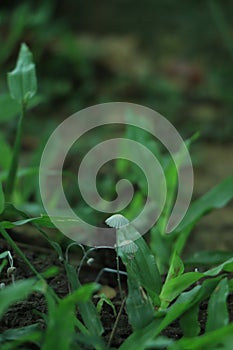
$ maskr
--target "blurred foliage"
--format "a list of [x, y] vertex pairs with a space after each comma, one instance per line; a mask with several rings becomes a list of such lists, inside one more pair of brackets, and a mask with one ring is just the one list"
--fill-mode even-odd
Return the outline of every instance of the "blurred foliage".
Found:
[[[203, 137], [209, 140], [230, 141], [233, 129], [233, 85], [231, 77], [233, 73], [232, 59], [233, 55], [232, 25], [230, 15], [233, 9], [233, 3], [229, 1], [193, 1], [176, 3], [170, 0], [159, 2], [148, 0], [142, 3], [129, 0], [116, 0], [96, 2], [88, 0], [76, 2], [72, 0], [64, 2], [49, 1], [33, 2], [24, 0], [1, 5], [0, 16], [0, 37], [2, 44], [0, 55], [1, 70], [4, 74], [12, 68], [20, 43], [26, 42], [34, 54], [39, 78], [40, 106], [33, 111], [33, 122], [29, 128], [31, 132], [37, 133], [38, 119], [63, 119], [72, 113], [85, 107], [97, 103], [111, 101], [125, 101], [143, 104], [157, 110], [173, 122], [186, 137], [198, 129], [202, 132]], [[5, 74], [0, 76], [0, 93], [5, 93]]]

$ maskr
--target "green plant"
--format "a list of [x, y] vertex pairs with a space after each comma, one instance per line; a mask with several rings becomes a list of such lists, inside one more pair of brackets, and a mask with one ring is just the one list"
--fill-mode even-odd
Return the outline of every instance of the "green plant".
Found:
[[[13, 257], [12, 256], [9, 250], [4, 252], [0, 254], [0, 259], [6, 259], [4, 258], [8, 257], [9, 265], [10, 265], [8, 269], [7, 270], [7, 276], [12, 278], [12, 284], [14, 284], [15, 280], [14, 274], [15, 276], [16, 267], [14, 267]], [[3, 261], [0, 268], [0, 274], [5, 265], [6, 265], [6, 261], [3, 260]], [[3, 288], [5, 284], [2, 284], [2, 286]]]
[[[80, 271], [90, 252], [98, 248], [85, 249], [79, 245], [83, 252], [83, 257], [77, 267], [70, 263], [69, 258], [70, 248], [78, 244], [74, 243], [68, 244], [65, 253], [59, 243], [49, 237], [47, 230], [57, 228], [53, 223], [56, 219], [69, 222], [69, 218], [51, 218], [46, 215], [32, 217], [8, 202], [13, 199], [14, 185], [17, 172], [24, 113], [29, 100], [36, 93], [35, 69], [30, 52], [26, 46], [22, 44], [16, 68], [9, 76], [9, 87], [12, 95], [20, 104], [22, 111], [11, 163], [6, 160], [10, 169], [7, 178], [2, 175], [2, 180], [6, 179], [5, 192], [0, 186], [0, 211], [1, 215], [0, 230], [1, 234], [14, 251], [29, 267], [35, 276], [27, 280], [15, 281], [7, 286], [0, 285], [0, 319], [14, 303], [24, 300], [31, 293], [40, 293], [45, 297], [48, 311], [40, 314], [44, 322], [44, 330], [37, 323], [23, 328], [7, 330], [0, 337], [1, 349], [17, 349], [21, 347], [28, 349], [31, 343], [43, 350], [55, 348], [63, 350], [95, 349], [100, 350], [115, 349], [110, 345], [120, 317], [125, 306], [132, 329], [132, 333], [120, 346], [120, 350], [141, 350], [148, 349], [189, 350], [216, 349], [231, 350], [233, 338], [233, 325], [230, 321], [227, 305], [227, 298], [233, 291], [233, 254], [201, 254], [192, 263], [201, 270], [189, 271], [190, 261], [186, 263], [182, 258], [183, 250], [194, 227], [203, 215], [214, 209], [224, 207], [233, 197], [233, 177], [228, 178], [199, 199], [193, 202], [179, 226], [167, 235], [165, 229], [174, 200], [177, 183], [176, 170], [174, 165], [159, 149], [146, 133], [137, 134], [132, 126], [126, 130], [127, 137], [138, 138], [140, 142], [146, 144], [159, 159], [164, 168], [169, 191], [165, 208], [157, 224], [152, 228], [147, 242], [129, 221], [141, 206], [146, 194], [145, 182], [139, 181], [139, 194], [136, 202], [128, 213], [114, 215], [106, 220], [106, 224], [116, 229], [116, 238], [117, 277], [121, 299], [121, 306], [117, 313], [113, 302], [103, 295], [96, 306], [91, 298], [99, 289], [100, 285], [96, 283], [81, 284], [79, 276]], [[29, 224], [42, 235], [57, 253], [58, 260], [63, 264], [66, 274], [69, 291], [68, 295], [61, 299], [50, 286], [46, 280], [58, 273], [58, 269], [53, 267], [40, 273], [15, 242], [7, 230]], [[107, 303], [114, 311], [116, 319], [108, 342], [103, 338], [104, 329], [100, 315], [103, 303]], [[175, 321], [179, 322], [183, 337], [177, 340], [170, 339], [164, 335], [164, 330]], [[208, 300], [208, 310], [205, 332], [200, 335], [200, 325], [198, 319], [199, 307], [202, 302]], [[0, 266], [0, 272], [3, 272], [9, 257], [10, 269], [15, 268], [9, 251], [4, 251], [0, 256], [3, 261]], [[128, 173], [130, 165], [119, 160], [116, 166], [119, 176]], [[121, 274], [127, 274], [127, 291], [121, 289]], [[119, 271], [119, 258], [123, 263], [127, 272]], [[130, 172], [131, 180], [133, 184], [139, 173]], [[188, 147], [192, 139], [187, 141]]]
[[13, 149], [13, 154], [9, 171], [6, 184], [6, 200], [10, 201], [13, 193], [16, 175], [21, 144], [23, 127], [23, 122], [25, 115], [26, 110], [29, 100], [35, 95], [37, 88], [37, 83], [35, 70], [35, 66], [33, 62], [32, 55], [28, 48], [26, 44], [22, 44], [16, 66], [14, 70], [8, 74], [8, 81], [9, 89], [12, 99], [14, 99], [19, 103], [21, 111], [20, 114], [14, 148]]

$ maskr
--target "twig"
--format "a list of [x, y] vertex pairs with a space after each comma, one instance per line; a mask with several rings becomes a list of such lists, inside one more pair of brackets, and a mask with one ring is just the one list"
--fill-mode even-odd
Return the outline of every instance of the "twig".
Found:
[[126, 298], [126, 296], [122, 301], [122, 303], [119, 311], [115, 322], [111, 333], [109, 339], [107, 346], [109, 348], [110, 346], [115, 332], [119, 321], [121, 315], [125, 304]]

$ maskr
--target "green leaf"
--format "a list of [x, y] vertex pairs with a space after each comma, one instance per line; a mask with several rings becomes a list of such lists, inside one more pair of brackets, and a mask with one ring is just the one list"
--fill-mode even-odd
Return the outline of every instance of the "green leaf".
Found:
[[[165, 206], [161, 216], [157, 224], [161, 235], [164, 236], [169, 218], [174, 201], [174, 200], [176, 193], [178, 176], [177, 173], [177, 167], [178, 165], [174, 163], [174, 161], [170, 159], [168, 165], [165, 170], [165, 174], [167, 186], [167, 193]], [[179, 156], [181, 156], [181, 154], [177, 153], [178, 158], [176, 163], [178, 163]]]
[[[119, 256], [120, 256], [127, 269], [129, 268], [134, 271], [135, 276], [139, 281], [140, 285], [145, 288], [153, 299], [161, 290], [162, 283], [161, 282], [161, 278], [153, 255], [151, 251], [146, 243], [137, 230], [130, 224], [117, 228], [117, 243]], [[133, 249], [133, 252], [127, 251], [127, 249]]]
[[4, 342], [9, 341], [18, 340], [22, 340], [22, 338], [24, 342], [29, 341], [31, 340], [31, 336], [33, 332], [33, 338], [35, 335], [35, 331], [37, 335], [39, 335], [38, 331], [40, 330], [40, 325], [37, 323], [31, 325], [19, 328], [14, 329], [10, 329], [5, 331], [1, 334], [0, 335], [0, 341], [1, 347]]
[[188, 272], [182, 275], [170, 280], [166, 281], [164, 285], [160, 294], [161, 302], [161, 309], [163, 309], [167, 307], [170, 303], [173, 300], [184, 290], [190, 286], [192, 284], [198, 281], [200, 278], [208, 276], [211, 277], [218, 275], [219, 273], [223, 271], [232, 272], [233, 270], [233, 258], [231, 258], [226, 261], [218, 266], [217, 266], [202, 273], [200, 272]]
[[15, 69], [12, 72], [8, 73], [8, 85], [10, 93], [12, 98], [17, 100], [20, 103], [26, 104], [35, 94], [37, 89], [37, 84], [35, 66], [33, 62], [32, 54], [28, 48], [26, 44], [22, 43], [21, 46], [18, 58]]
[[152, 251], [154, 256], [161, 275], [166, 273], [168, 269], [170, 261], [171, 255], [171, 251], [173, 243], [173, 239], [172, 235], [168, 235], [162, 236], [157, 226], [157, 225], [152, 228], [151, 232], [151, 236], [150, 247]]
[[[180, 317], [195, 305], [208, 298], [218, 283], [221, 277], [218, 277], [204, 281], [202, 285], [197, 286], [190, 291], [181, 294], [175, 302], [175, 303], [170, 306], [165, 313], [165, 317], [153, 320], [146, 328], [142, 329], [136, 331], [126, 339], [119, 349], [122, 350], [135, 350], [135, 344], [137, 344], [137, 349], [143, 350], [148, 349], [153, 339], [154, 339], [172, 322]], [[203, 337], [197, 337], [199, 338], [183, 339], [187, 340], [185, 343], [187, 347], [174, 347], [171, 345], [170, 349], [179, 350], [187, 349], [195, 349], [191, 347], [189, 348], [188, 345], [193, 344], [191, 340], [195, 339], [199, 340]], [[195, 347], [196, 350], [200, 350], [202, 348]], [[179, 342], [175, 342], [176, 345]]]
[[199, 199], [194, 202], [189, 209], [186, 215], [182, 221], [178, 226], [175, 231], [178, 232], [184, 230], [189, 224], [191, 229], [197, 220], [202, 216], [213, 209], [220, 208], [226, 205], [233, 197], [233, 175], [223, 181], [204, 195]]
[[[132, 333], [124, 342], [120, 347], [119, 350], [134, 350], [139, 349], [141, 350], [148, 349], [148, 347], [151, 343], [154, 337], [155, 338], [156, 337], [155, 332], [156, 328], [160, 325], [161, 321], [160, 319], [156, 319], [147, 326]], [[137, 347], [134, 346], [136, 345]]]
[[210, 294], [216, 286], [219, 281], [222, 277], [217, 277], [217, 278], [204, 281], [202, 285], [196, 286], [187, 292], [182, 292], [177, 299], [167, 310], [166, 316], [165, 316], [160, 325], [156, 331], [156, 335], [157, 334], [167, 327], [170, 323], [179, 318], [190, 309], [195, 305], [208, 298]]
[[229, 322], [229, 317], [227, 303], [227, 298], [229, 293], [229, 289], [228, 282], [227, 278], [223, 278], [219, 283], [213, 292], [210, 298], [208, 305], [208, 309], [207, 314], [208, 314], [206, 326], [206, 331], [212, 331], [227, 325]]
[[169, 308], [165, 317], [161, 323], [158, 330], [155, 332], [158, 334], [172, 322], [176, 319], [180, 317], [185, 311], [189, 309], [196, 303], [196, 299], [201, 289], [201, 286], [196, 286], [191, 290], [187, 292], [183, 292], [177, 299], [174, 304], [172, 304]]
[[160, 295], [161, 301], [161, 309], [165, 309], [180, 293], [186, 289], [192, 284], [199, 280], [203, 275], [202, 273], [196, 272], [188, 272], [184, 274], [173, 279], [169, 280], [164, 284]]
[[[24, 212], [18, 209], [13, 205], [9, 202], [6, 202], [5, 204], [5, 208], [3, 213], [3, 217], [19, 217], [28, 218], [28, 215]], [[0, 226], [2, 223], [3, 222], [0, 222]]]
[[175, 252], [174, 252], [170, 266], [166, 280], [166, 283], [169, 280], [173, 279], [183, 274], [184, 270], [184, 266], [182, 261], [178, 254]]
[[[128, 295], [126, 301], [127, 310], [129, 321], [135, 331], [136, 330], [143, 328], [153, 320], [154, 314], [154, 310], [152, 304], [151, 299], [158, 303], [159, 300], [157, 292], [159, 292], [161, 288], [161, 279], [153, 256], [149, 248], [139, 233], [129, 222], [125, 217], [119, 214], [116, 214], [107, 219], [106, 222], [109, 226], [116, 228], [116, 235], [117, 245], [116, 250], [122, 261], [126, 267], [127, 273]], [[145, 288], [150, 297], [147, 296], [143, 289]]]
[[134, 272], [127, 270], [128, 274], [127, 280], [128, 288], [128, 293], [126, 301], [127, 311], [129, 322], [132, 326], [133, 330], [138, 330], [143, 328], [152, 322], [154, 318], [154, 310], [151, 302], [141, 287], [139, 281], [136, 276]]
[[85, 325], [90, 333], [91, 334], [95, 336], [98, 336], [102, 334], [104, 330], [98, 313], [95, 307], [95, 306], [91, 300], [85, 300], [87, 301], [78, 303], [78, 307], [83, 321]]
[[9, 252], [7, 251], [4, 252], [0, 254], [0, 259], [3, 259], [9, 256]]
[[55, 276], [58, 275], [59, 272], [59, 268], [56, 266], [51, 266], [43, 272], [41, 274], [43, 278], [47, 279]]
[[[75, 303], [70, 303], [65, 300], [60, 302], [58, 306], [53, 309], [49, 314], [49, 318], [43, 344], [41, 348], [43, 350], [49, 350], [53, 349], [62, 350], [70, 350], [72, 347], [73, 339], [75, 332], [75, 318], [76, 320], [75, 311]], [[59, 336], [59, 342], [58, 339], [58, 334]]]
[[[94, 283], [90, 283], [83, 286], [78, 289], [71, 294], [60, 300], [58, 306], [54, 305], [54, 303], [50, 303], [51, 307], [49, 309], [49, 319], [46, 333], [44, 343], [41, 350], [48, 350], [56, 348], [58, 350], [69, 350], [74, 347], [72, 344], [76, 333], [75, 328], [77, 322], [75, 308], [76, 305], [84, 304], [90, 299], [92, 294], [98, 289], [98, 285]], [[91, 321], [93, 316], [91, 313], [89, 316]], [[93, 334], [93, 330], [89, 328], [89, 332]], [[58, 340], [58, 333], [59, 335], [59, 343]]]
[[[99, 315], [92, 301], [91, 301], [89, 297], [87, 300], [83, 300], [82, 302], [78, 303], [78, 308], [84, 323], [87, 328], [92, 335], [100, 335], [103, 331], [102, 323], [101, 323]], [[77, 272], [74, 266], [64, 261], [65, 269], [66, 269], [67, 277], [71, 286], [71, 290], [74, 292], [83, 288], [78, 278]], [[96, 291], [98, 286], [96, 283], [95, 285]]]
[[[174, 346], [169, 347], [169, 350], [175, 350], [179, 349], [194, 350], [211, 349], [216, 350], [220, 349], [227, 350], [231, 350], [232, 348], [233, 336], [233, 323], [230, 323], [230, 324], [214, 331], [208, 332], [203, 335], [198, 337], [194, 337], [190, 339], [184, 338], [176, 342], [177, 347], [172, 347]], [[224, 347], [222, 347], [216, 346], [220, 344]], [[229, 345], [224, 346], [224, 343]]]
[[146, 345], [146, 349], [152, 349], [150, 350], [157, 349], [168, 349], [168, 346], [174, 343], [174, 340], [172, 339], [167, 338], [163, 336], [159, 336], [154, 340], [149, 341]]
[[208, 270], [203, 273], [203, 276], [214, 276], [218, 274], [222, 271], [224, 271], [233, 272], [233, 257], [232, 257], [221, 264], [213, 268]]
[[0, 320], [4, 314], [10, 306], [20, 300], [24, 299], [31, 293], [35, 290], [35, 279], [27, 279], [29, 280], [18, 281], [13, 285], [8, 286], [2, 290], [0, 292]]
[[105, 303], [107, 304], [112, 308], [114, 316], [117, 317], [117, 315], [115, 307], [112, 301], [103, 293], [100, 295], [100, 299], [97, 304], [96, 308], [98, 313], [100, 314], [102, 310], [104, 302]]
[[137, 349], [143, 350], [148, 348], [152, 340], [156, 338], [161, 332], [163, 330], [172, 322], [176, 319], [180, 317], [183, 313], [194, 305], [198, 301], [198, 297], [200, 293], [201, 287], [202, 286], [198, 286], [188, 292], [182, 293], [175, 303], [169, 308], [167, 313], [166, 313], [164, 318], [160, 319], [156, 319], [150, 323], [147, 327], [136, 331], [126, 339], [126, 340], [119, 349], [122, 350], [136, 350], [135, 344], [137, 344]]
[[199, 303], [197, 303], [191, 308], [182, 315], [179, 322], [184, 336], [187, 337], [193, 337], [198, 335], [200, 331], [200, 326], [198, 317], [199, 313]]
[[0, 223], [1, 227], [5, 229], [9, 229], [15, 227], [24, 225], [28, 223], [34, 223], [39, 225], [40, 226], [50, 228], [56, 228], [56, 227], [51, 221], [48, 216], [40, 216], [42, 217], [30, 218], [13, 222], [7, 221], [3, 221]]
[[49, 228], [56, 228], [55, 222], [59, 222], [59, 224], [69, 225], [73, 226], [79, 224], [77, 223], [81, 223], [79, 221], [68, 217], [52, 217], [52, 219], [55, 223], [52, 222], [50, 216], [44, 215], [39, 216], [41, 217], [30, 218], [17, 221], [13, 222], [5, 221], [1, 222], [0, 224], [3, 228], [7, 229], [15, 227], [24, 225], [28, 223], [33, 223], [38, 225], [39, 226]]
[[74, 304], [83, 303], [89, 301], [94, 292], [98, 291], [100, 286], [96, 283], [87, 283], [79, 288], [62, 300], [62, 302], [66, 304], [71, 303], [76, 303]]
[[[128, 244], [123, 245], [119, 241], [124, 237], [123, 233], [122, 228], [117, 230], [118, 244], [117, 252], [121, 258], [126, 267], [127, 273], [128, 294], [126, 300], [127, 312], [130, 324], [131, 324], [134, 331], [145, 327], [153, 320], [154, 316], [154, 310], [150, 299], [143, 290], [143, 286], [150, 293], [153, 301], [159, 298], [154, 292], [152, 283], [150, 286], [150, 284], [153, 280], [148, 281], [144, 278], [141, 277], [144, 276], [152, 274], [153, 264], [151, 268], [143, 271], [143, 266], [147, 268], [147, 263], [149, 262], [150, 256], [148, 255], [143, 255], [144, 248], [145, 248], [143, 239], [140, 238], [133, 242], [134, 241], [127, 240]], [[155, 283], [156, 289], [157, 287]]]

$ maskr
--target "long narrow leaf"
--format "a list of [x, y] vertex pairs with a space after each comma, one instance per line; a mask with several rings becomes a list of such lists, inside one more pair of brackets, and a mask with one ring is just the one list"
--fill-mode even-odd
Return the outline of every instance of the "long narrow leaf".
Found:
[[227, 278], [223, 278], [219, 283], [213, 292], [210, 298], [208, 305], [208, 309], [207, 313], [208, 315], [206, 327], [206, 331], [212, 331], [227, 325], [229, 322], [229, 317], [227, 305], [227, 298], [229, 293], [229, 289], [228, 282]]
[[18, 281], [13, 285], [11, 285], [0, 291], [0, 320], [4, 314], [11, 305], [19, 301], [24, 299], [31, 293], [35, 290], [35, 286], [36, 280], [34, 279], [27, 279], [29, 280]]
[[143, 291], [134, 273], [128, 271], [128, 277], [127, 281], [128, 285], [128, 295], [126, 300], [127, 312], [130, 324], [131, 324], [134, 331], [141, 329], [151, 323], [154, 318], [154, 310], [152, 304], [150, 300]]
[[[127, 224], [117, 229], [117, 244], [121, 258], [124, 259], [123, 263], [127, 265], [127, 262], [134, 266], [135, 273], [140, 284], [150, 293], [155, 294], [160, 292], [162, 284], [160, 275], [153, 255], [151, 251], [146, 243], [139, 233], [131, 224]], [[133, 250], [133, 252], [130, 252], [130, 249]]]
[[58, 222], [59, 224], [64, 223], [64, 225], [68, 225], [69, 224], [72, 226], [76, 225], [80, 222], [77, 220], [75, 220], [68, 217], [52, 217], [45, 215], [41, 215], [40, 217], [30, 218], [25, 219], [16, 221], [14, 222], [5, 221], [1, 222], [1, 226], [6, 229], [12, 228], [17, 226], [21, 226], [26, 224], [29, 223], [33, 223], [38, 225], [42, 227], [51, 228], [56, 228], [56, 224], [52, 222]]
[[200, 326], [198, 318], [199, 310], [199, 304], [197, 303], [191, 308], [182, 315], [180, 319], [180, 326], [185, 337], [193, 337], [198, 335], [200, 331]]
[[[101, 335], [103, 332], [103, 327], [98, 313], [95, 306], [92, 301], [88, 299], [83, 302], [77, 302], [78, 308], [84, 323], [87, 328], [92, 335], [97, 336]], [[75, 292], [81, 288], [82, 289], [83, 288], [78, 278], [77, 272], [74, 266], [70, 264], [65, 261], [64, 263], [65, 265], [67, 276], [71, 286], [71, 291]]]
[[220, 208], [226, 205], [233, 197], [233, 175], [223, 181], [212, 189], [207, 193], [193, 203], [189, 209], [185, 217], [176, 229], [177, 233], [181, 231], [191, 224], [193, 226], [198, 219], [205, 214], [213, 209]]
[[[141, 350], [148, 349], [153, 339], [154, 339], [170, 324], [175, 320], [179, 318], [190, 309], [204, 300], [207, 299], [217, 285], [221, 277], [218, 277], [204, 281], [202, 285], [197, 286], [188, 292], [182, 293], [176, 301], [166, 312], [164, 317], [161, 315], [162, 318], [156, 319], [143, 329], [136, 331], [126, 339], [126, 341], [121, 345], [120, 350], [132, 350], [139, 349]], [[178, 350], [189, 349], [189, 347], [173, 347], [173, 343], [170, 349]], [[192, 344], [192, 341], [188, 340], [185, 344]], [[194, 348], [199, 350], [201, 348]], [[195, 337], [190, 339], [196, 339]], [[176, 341], [174, 345], [177, 343]]]
[[147, 349], [152, 340], [156, 338], [161, 332], [164, 329], [172, 322], [177, 318], [181, 316], [185, 311], [194, 304], [197, 298], [201, 288], [201, 286], [198, 286], [190, 292], [184, 293], [180, 296], [179, 300], [177, 300], [176, 305], [174, 304], [166, 315], [163, 319], [156, 319], [143, 329], [139, 330], [135, 332], [129, 337], [125, 341], [120, 348], [120, 350], [133, 350], [138, 349], [142, 350]]
[[[71, 294], [62, 299], [57, 306], [53, 304], [50, 308], [48, 327], [46, 333], [44, 342], [41, 350], [48, 350], [56, 348], [58, 350], [71, 350], [73, 347], [73, 343], [75, 336], [76, 315], [75, 308], [76, 305], [84, 304], [89, 301], [90, 298], [94, 291], [96, 291], [98, 287], [95, 283], [91, 283], [81, 287], [75, 291]], [[89, 315], [90, 319], [94, 315]], [[92, 333], [91, 328], [88, 332]]]
[[192, 284], [199, 280], [199, 279], [203, 277], [203, 273], [193, 272], [188, 272], [184, 274], [168, 281], [164, 284], [163, 288], [160, 295], [161, 301], [161, 309], [163, 309], [167, 307], [180, 293], [186, 289]]
[[[198, 337], [194, 337], [190, 339], [184, 338], [178, 341], [173, 345], [169, 346], [168, 350], [176, 350], [180, 349], [191, 350], [214, 349], [221, 349], [216, 346], [221, 343], [223, 347], [220, 348], [222, 349], [227, 350], [231, 350], [232, 348], [233, 336], [233, 323], [230, 324], [214, 331], [209, 332], [203, 335]], [[228, 347], [224, 347], [224, 343], [228, 342]]]
[[177, 299], [167, 310], [166, 316], [164, 318], [158, 328], [155, 332], [155, 335], [159, 335], [159, 333], [175, 320], [180, 318], [186, 312], [197, 304], [209, 297], [221, 278], [221, 276], [215, 278], [204, 281], [202, 285], [198, 285], [191, 289], [190, 291], [181, 293]]
[[[20, 342], [20, 344], [23, 342], [27, 342], [31, 341], [35, 339], [36, 336], [37, 340], [42, 334], [40, 331], [40, 327], [39, 323], [37, 323], [31, 325], [19, 328], [13, 329], [9, 329], [0, 334], [0, 339], [1, 349], [5, 348], [4, 347], [4, 343], [10, 340], [13, 344], [12, 349], [14, 348], [15, 350], [16, 346], [16, 342], [18, 346]], [[8, 342], [8, 346], [9, 348], [9, 344]]]
[[208, 270], [202, 273], [200, 272], [188, 272], [175, 278], [166, 281], [164, 285], [160, 294], [161, 302], [161, 309], [166, 308], [180, 293], [186, 289], [192, 284], [196, 282], [203, 277], [207, 276], [212, 277], [218, 275], [221, 271], [233, 272], [233, 258], [231, 258], [226, 261], [218, 266]]

